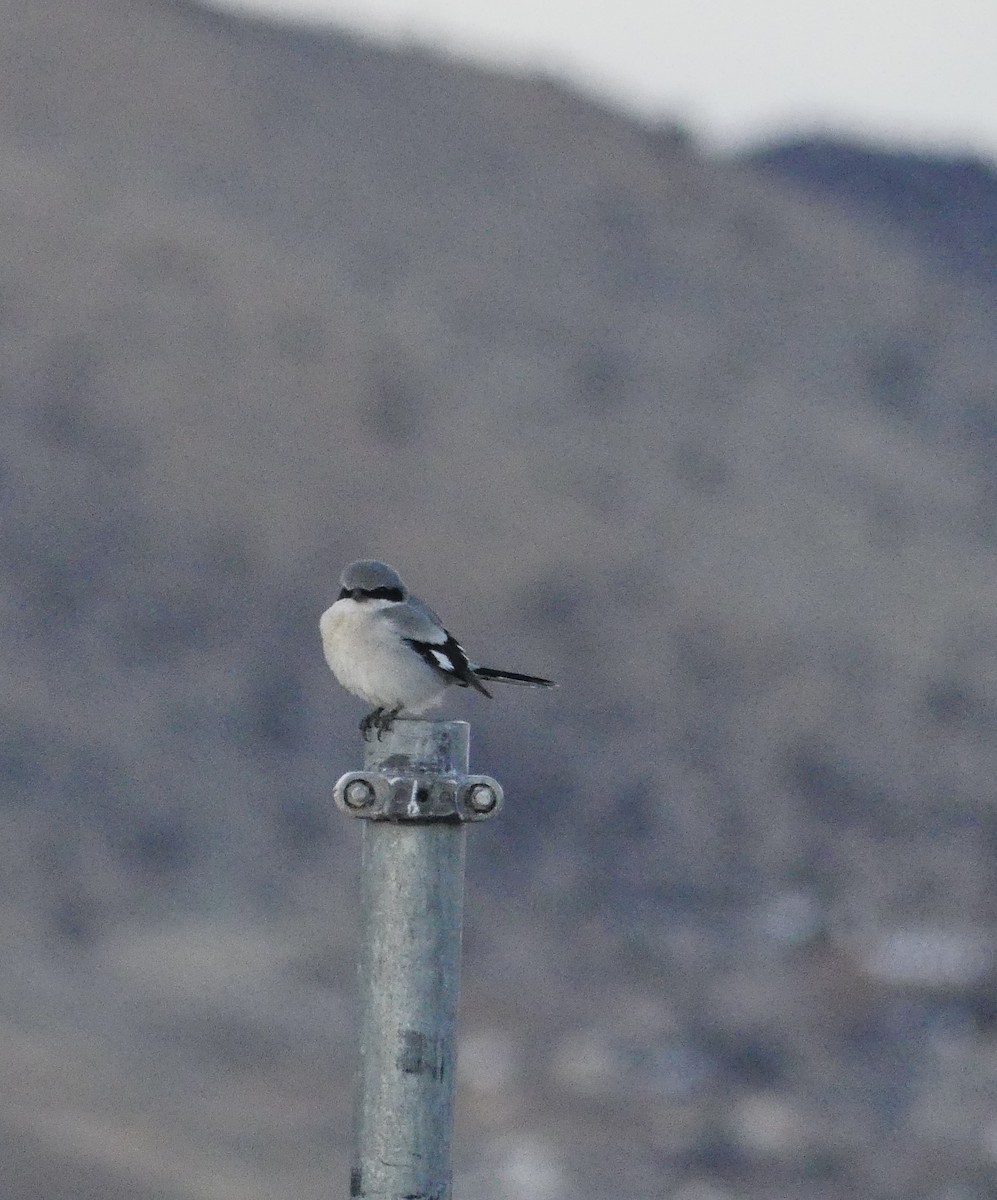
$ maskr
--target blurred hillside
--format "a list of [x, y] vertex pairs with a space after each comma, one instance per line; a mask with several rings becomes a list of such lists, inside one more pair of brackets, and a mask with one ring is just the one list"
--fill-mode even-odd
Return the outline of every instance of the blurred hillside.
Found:
[[339, 692], [322, 661], [316, 626], [344, 563], [363, 554], [387, 558], [484, 662], [552, 674], [564, 687], [552, 696], [518, 692], [448, 710], [472, 719], [474, 768], [499, 776], [510, 800], [500, 821], [471, 835], [458, 1195], [467, 1200], [989, 1197], [997, 1152], [994, 883], [997, 686], [994, 537], [997, 346], [992, 303], [871, 223], [807, 200], [751, 164], [707, 160], [677, 129], [647, 129], [554, 86], [323, 34], [267, 27], [165, 0], [0, 0], [1, 384], [4, 396], [0, 609], [8, 648], [0, 774], [4, 784], [1, 1136], [13, 1160], [40, 1164], [23, 1195], [52, 1195], [47, 1179], [81, 1171], [74, 1196], [322, 1198], [346, 1180], [358, 832], [330, 811], [333, 780], [358, 762], [360, 705]]
[[850, 206], [855, 213], [869, 212], [907, 239], [914, 240], [922, 253], [953, 274], [992, 289], [997, 283], [997, 174], [987, 162], [967, 156], [945, 156], [876, 149], [824, 137], [805, 139], [763, 147], [748, 154], [747, 160], [776, 175], [791, 180], [810, 195], [830, 197], [836, 204]]

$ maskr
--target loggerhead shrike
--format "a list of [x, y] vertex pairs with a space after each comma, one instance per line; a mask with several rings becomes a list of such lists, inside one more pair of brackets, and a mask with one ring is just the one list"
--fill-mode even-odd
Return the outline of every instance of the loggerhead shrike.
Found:
[[557, 687], [548, 679], [480, 666], [469, 661], [462, 647], [443, 625], [437, 614], [420, 600], [411, 595], [393, 568], [377, 560], [360, 560], [346, 567], [340, 578], [341, 588], [337, 600], [319, 619], [325, 659], [342, 687], [376, 707], [359, 724], [364, 737], [374, 728], [380, 737], [400, 714], [417, 716], [440, 701], [447, 686], [471, 687], [487, 697], [491, 696], [483, 681], [499, 681], [528, 686]]

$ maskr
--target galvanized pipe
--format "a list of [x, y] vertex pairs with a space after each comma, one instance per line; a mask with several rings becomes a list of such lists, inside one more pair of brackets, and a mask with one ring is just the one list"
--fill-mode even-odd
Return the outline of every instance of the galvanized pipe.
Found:
[[466, 829], [458, 823], [424, 825], [371, 821], [364, 825], [361, 893], [363, 929], [359, 970], [361, 1003], [359, 1087], [355, 1155], [351, 1179], [351, 1196], [445, 1200], [451, 1196], [451, 1153]]
[[491, 817], [501, 805], [501, 790], [494, 780], [468, 774], [469, 729], [466, 723], [399, 720], [378, 740], [373, 734], [366, 744], [364, 771], [347, 774], [335, 786], [339, 808], [364, 820], [361, 874], [362, 936], [359, 964], [361, 1010], [355, 1129], [350, 1196], [378, 1200], [450, 1200], [452, 1139], [466, 823]]

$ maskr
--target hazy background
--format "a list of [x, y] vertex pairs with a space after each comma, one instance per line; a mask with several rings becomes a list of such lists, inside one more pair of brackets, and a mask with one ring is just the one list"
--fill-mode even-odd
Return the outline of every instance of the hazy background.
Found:
[[472, 766], [501, 778], [508, 797], [502, 818], [470, 833], [456, 1194], [464, 1200], [992, 1199], [997, 1171], [995, 445], [997, 180], [985, 161], [805, 136], [719, 154], [673, 117], [640, 118], [541, 76], [484, 69], [414, 47], [385, 49], [337, 31], [274, 26], [169, 0], [0, 0], [0, 369], [5, 435], [0, 451], [0, 614], [4, 635], [0, 913], [0, 1132], [6, 1197], [316, 1200], [345, 1193], [355, 1026], [357, 827], [332, 808], [333, 781], [359, 762], [359, 704], [336, 687], [322, 660], [316, 625], [344, 563], [363, 554], [388, 558], [483, 660], [553, 675], [560, 691], [457, 698], [449, 712], [472, 720]]
[[997, 158], [997, 80], [992, 64], [997, 45], [997, 8], [986, 0], [906, 0], [846, 0], [833, 6], [787, 0], [707, 0], [703, 3], [620, 0], [612, 5], [562, 0], [540, 4], [517, 0], [498, 5], [482, 0], [211, 0], [218, 7], [319, 24], [333, 22], [397, 44], [424, 44], [520, 71], [542, 70], [586, 91], [631, 108], [645, 117], [679, 119], [709, 144], [730, 148], [754, 139], [820, 130], [953, 150], [973, 150]]

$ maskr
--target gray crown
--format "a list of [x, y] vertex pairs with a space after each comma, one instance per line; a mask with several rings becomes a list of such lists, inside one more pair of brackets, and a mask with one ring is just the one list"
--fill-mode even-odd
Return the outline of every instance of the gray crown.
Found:
[[398, 574], [392, 567], [378, 560], [359, 560], [347, 566], [343, 571], [340, 578], [341, 587], [351, 591], [356, 590], [371, 592], [382, 588], [397, 589], [407, 596], [407, 590]]

